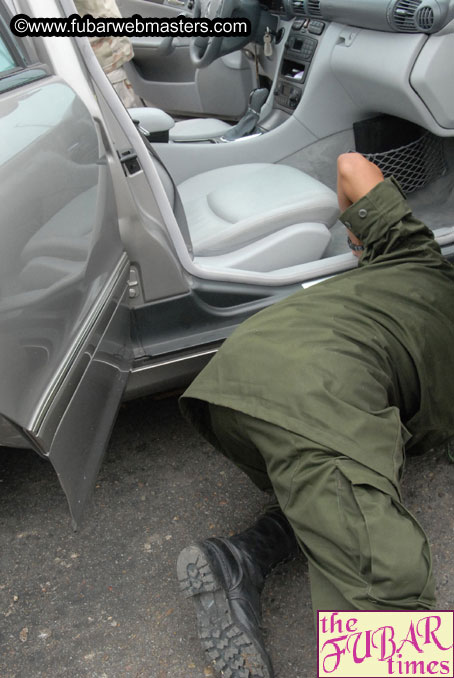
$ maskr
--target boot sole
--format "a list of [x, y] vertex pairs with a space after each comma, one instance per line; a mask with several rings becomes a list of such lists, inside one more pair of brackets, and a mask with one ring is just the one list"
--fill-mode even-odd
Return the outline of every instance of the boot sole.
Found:
[[273, 678], [273, 674], [268, 665], [268, 660], [250, 637], [245, 629], [232, 616], [227, 595], [216, 574], [215, 569], [201, 547], [194, 545], [186, 548], [180, 553], [177, 563], [177, 574], [182, 592], [188, 598], [192, 597], [195, 606], [198, 624], [198, 635], [205, 651], [217, 670], [225, 678]]

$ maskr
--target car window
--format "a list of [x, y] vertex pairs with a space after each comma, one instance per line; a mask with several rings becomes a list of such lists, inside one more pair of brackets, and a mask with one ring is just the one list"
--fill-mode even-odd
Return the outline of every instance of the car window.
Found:
[[10, 20], [10, 16], [4, 6], [0, 4], [0, 79], [9, 72], [21, 68], [27, 67], [27, 59], [20, 40], [13, 35], [9, 26]]
[[25, 84], [48, 76], [49, 74], [48, 69], [42, 64], [34, 63], [28, 58], [21, 41], [12, 34], [9, 27], [9, 18], [4, 7], [0, 3], [0, 93], [20, 87]]
[[13, 57], [9, 51], [2, 37], [0, 35], [0, 73], [4, 73], [4, 72], [16, 67], [17, 65]]

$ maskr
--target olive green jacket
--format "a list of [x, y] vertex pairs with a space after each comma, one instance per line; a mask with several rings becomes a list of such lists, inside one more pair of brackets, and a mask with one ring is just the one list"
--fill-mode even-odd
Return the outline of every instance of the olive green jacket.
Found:
[[454, 435], [454, 267], [443, 257], [431, 231], [413, 216], [409, 206], [396, 183], [388, 178], [342, 214], [341, 219], [363, 242], [365, 247], [357, 268], [299, 292], [257, 314], [241, 325], [180, 399], [182, 411], [213, 442], [206, 406], [207, 402], [229, 407], [278, 425], [361, 463], [384, 475], [397, 485], [403, 462], [403, 448], [423, 451]]

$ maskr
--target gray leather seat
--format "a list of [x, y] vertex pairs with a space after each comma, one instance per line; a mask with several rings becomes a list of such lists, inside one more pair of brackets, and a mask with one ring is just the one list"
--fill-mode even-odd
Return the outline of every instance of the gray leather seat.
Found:
[[[286, 165], [267, 163], [250, 163], [217, 168], [191, 177], [176, 187], [180, 196], [195, 257], [204, 259], [203, 264], [257, 271], [271, 271], [321, 259], [330, 239], [330, 229], [336, 221], [339, 211], [336, 194], [326, 186], [302, 171]], [[132, 117], [139, 120], [146, 129], [151, 132], [174, 129], [174, 120], [160, 109], [129, 109]], [[158, 162], [158, 169], [171, 204], [175, 205], [174, 185], [165, 169]], [[187, 125], [196, 127], [197, 120], [189, 120]]]
[[253, 270], [269, 271], [320, 259], [330, 240], [329, 230], [336, 222], [339, 211], [336, 194], [322, 183], [294, 167], [267, 163], [252, 163], [224, 167], [199, 174], [179, 184], [178, 189], [184, 209], [195, 257], [216, 258], [222, 265]]

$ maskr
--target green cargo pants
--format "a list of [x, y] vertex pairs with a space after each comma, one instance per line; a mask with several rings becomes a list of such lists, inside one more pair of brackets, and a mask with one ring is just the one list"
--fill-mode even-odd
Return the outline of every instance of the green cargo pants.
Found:
[[426, 535], [416, 520], [402, 505], [396, 489], [390, 480], [357, 462], [291, 432], [238, 411], [210, 404], [211, 429], [220, 450], [251, 478], [261, 490], [273, 490], [281, 507], [293, 528], [301, 548], [308, 560], [313, 610], [332, 610], [431, 609], [435, 603], [430, 550]]

